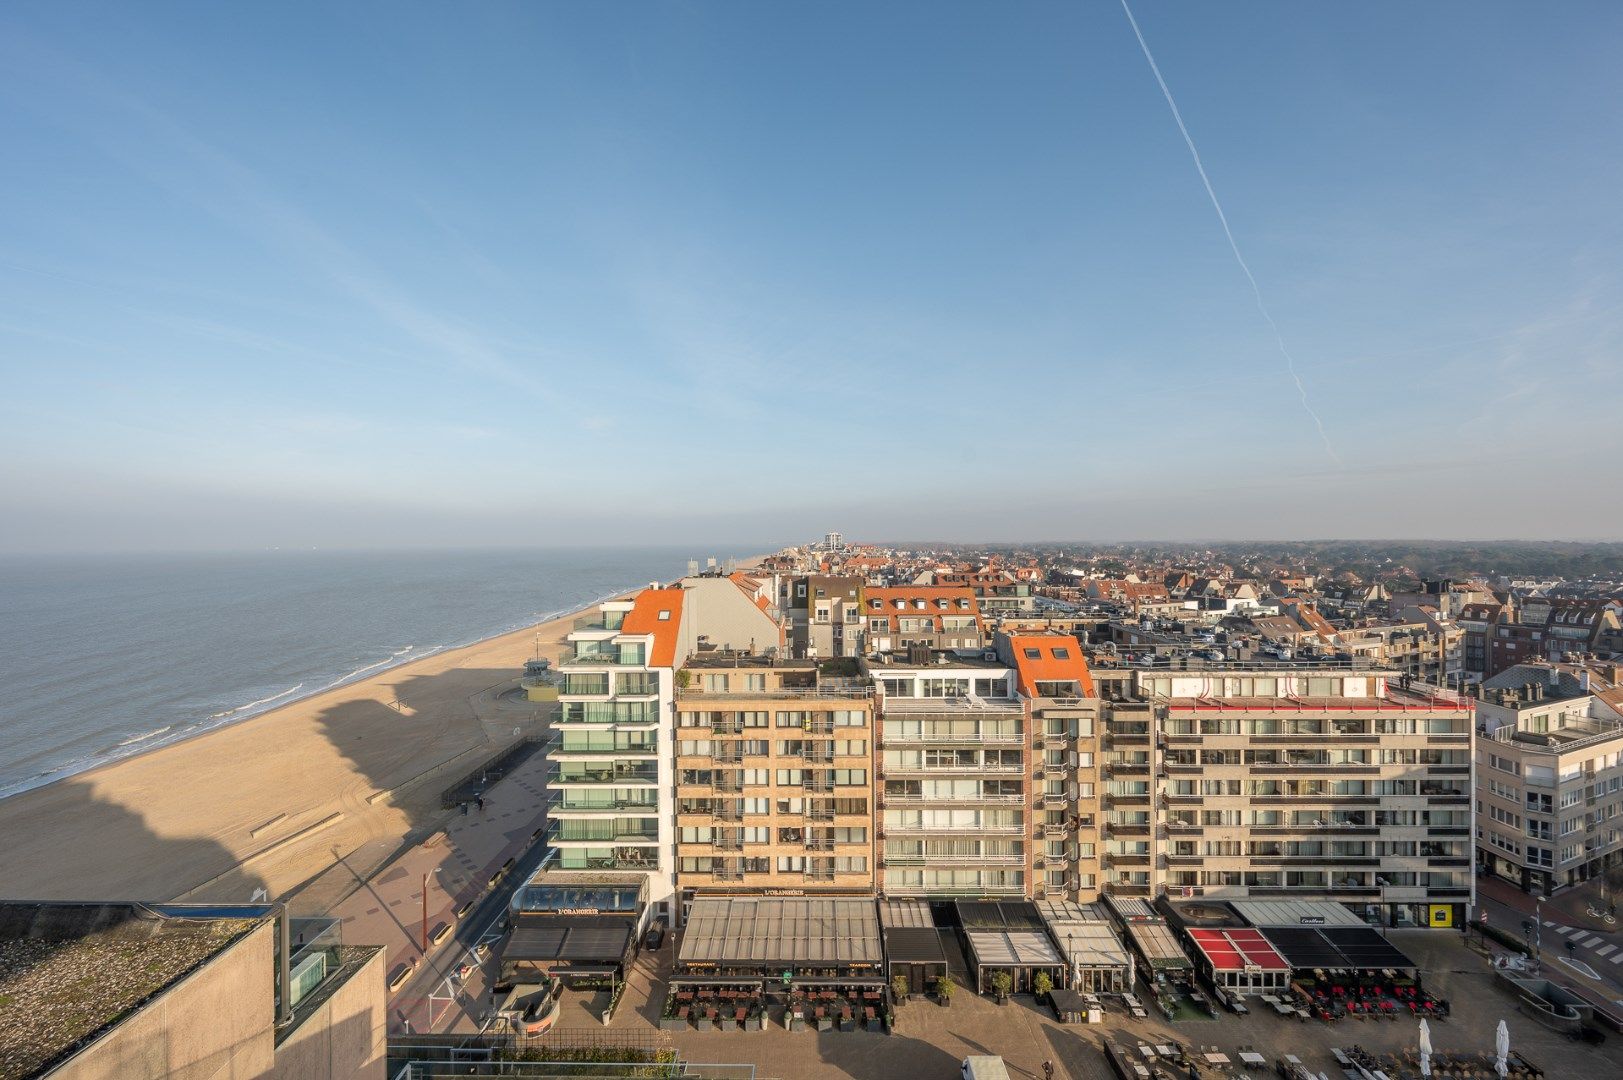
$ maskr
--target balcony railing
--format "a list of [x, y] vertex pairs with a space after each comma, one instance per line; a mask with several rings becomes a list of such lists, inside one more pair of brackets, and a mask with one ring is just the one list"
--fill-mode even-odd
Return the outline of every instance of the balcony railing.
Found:
[[566, 773], [555, 764], [546, 774], [546, 781], [549, 786], [574, 784], [653, 784], [658, 782], [658, 769], [573, 769]]
[[951, 794], [947, 795], [935, 794], [928, 795], [908, 793], [896, 793], [886, 792], [881, 796], [886, 804], [978, 803], [990, 803], [1012, 805], [1020, 805], [1025, 803], [1027, 797], [1023, 794]]

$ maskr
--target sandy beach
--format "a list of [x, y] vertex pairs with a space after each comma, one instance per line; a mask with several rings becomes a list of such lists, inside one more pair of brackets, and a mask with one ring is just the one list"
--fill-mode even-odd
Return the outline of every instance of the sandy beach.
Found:
[[439, 792], [499, 749], [544, 722], [544, 708], [500, 692], [515, 686], [525, 661], [539, 653], [552, 659], [577, 613], [422, 659], [186, 741], [103, 766], [0, 801], [0, 877], [12, 898], [247, 901], [258, 887], [279, 898], [322, 872], [365, 875], [405, 840], [440, 821]]

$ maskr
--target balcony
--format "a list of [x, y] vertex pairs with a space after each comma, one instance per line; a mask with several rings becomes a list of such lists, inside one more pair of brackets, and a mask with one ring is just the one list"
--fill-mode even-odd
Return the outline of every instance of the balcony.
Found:
[[580, 801], [563, 798], [550, 803], [548, 809], [549, 816], [557, 817], [567, 815], [639, 814], [658, 815], [658, 802], [626, 799], [606, 802], [594, 801]]
[[546, 782], [549, 787], [556, 787], [572, 785], [650, 785], [658, 783], [658, 768], [601, 768], [597, 769], [576, 767], [564, 772], [558, 764], [551, 765], [546, 774]]
[[944, 803], [987, 803], [1003, 805], [1024, 805], [1027, 796], [1021, 794], [976, 794], [928, 795], [909, 793], [895, 793], [887, 792], [881, 797], [886, 805], [922, 805]]
[[940, 745], [1024, 745], [1025, 734], [1017, 732], [976, 732], [954, 733], [929, 732], [916, 734], [882, 736], [881, 743], [883, 747], [902, 747], [921, 744]]
[[612, 856], [589, 856], [575, 849], [559, 849], [558, 860], [554, 865], [557, 869], [575, 871], [613, 871], [630, 870], [642, 871], [658, 868], [658, 859], [651, 853], [642, 853], [643, 849], [636, 849]]
[[612, 758], [656, 758], [658, 754], [658, 743], [627, 743], [609, 739], [580, 739], [570, 740], [559, 737], [547, 745], [548, 758], [581, 757]]
[[594, 648], [585, 648], [581, 646], [596, 646], [595, 642], [582, 642], [566, 648], [561, 652], [557, 664], [557, 668], [617, 666], [640, 667], [645, 666], [646, 654], [640, 646], [623, 650], [612, 648], [602, 652]]
[[549, 845], [574, 844], [606, 846], [633, 845], [657, 845], [659, 841], [656, 828], [635, 829], [625, 826], [617, 828], [606, 828], [596, 821], [575, 822], [571, 821], [559, 821], [550, 825], [546, 833], [546, 840]]

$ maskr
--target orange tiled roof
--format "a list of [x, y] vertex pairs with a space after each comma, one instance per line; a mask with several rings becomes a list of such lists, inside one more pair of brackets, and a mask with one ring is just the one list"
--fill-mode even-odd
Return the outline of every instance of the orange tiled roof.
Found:
[[[1037, 682], [1077, 682], [1084, 697], [1094, 696], [1094, 684], [1080, 646], [1074, 637], [1056, 634], [1039, 634], [1035, 635], [1010, 635], [1008, 639], [1017, 671], [1017, 681], [1021, 691], [1035, 697]], [[1056, 647], [1068, 654], [1066, 658], [1054, 657]], [[1026, 655], [1027, 649], [1036, 649], [1039, 655], [1035, 659]]]
[[[649, 665], [655, 667], [668, 667], [674, 665], [679, 637], [684, 594], [681, 588], [642, 589], [634, 599], [633, 608], [625, 615], [620, 632], [630, 635], [651, 635], [654, 640], [649, 652]], [[662, 612], [669, 613], [661, 619]]]
[[[896, 630], [898, 617], [932, 617], [935, 628], [940, 630], [939, 616], [973, 614], [978, 629], [984, 631], [984, 623], [977, 599], [972, 588], [965, 586], [928, 586], [920, 585], [882, 588], [868, 588], [863, 591], [862, 615], [865, 619], [886, 616], [890, 630]], [[947, 600], [949, 606], [944, 610], [937, 606], [936, 600]], [[921, 599], [926, 602], [925, 608], [918, 608], [914, 602]], [[896, 600], [906, 601], [906, 608], [895, 607]], [[960, 600], [968, 600], [968, 606], [961, 606]], [[880, 602], [878, 608], [872, 603], [876, 600]]]

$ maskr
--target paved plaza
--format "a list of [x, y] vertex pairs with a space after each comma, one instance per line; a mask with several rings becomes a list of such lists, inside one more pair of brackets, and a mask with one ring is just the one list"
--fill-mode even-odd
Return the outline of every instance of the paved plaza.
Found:
[[[631, 1034], [675, 1045], [692, 1062], [748, 1062], [757, 1066], [760, 1078], [886, 1077], [952, 1080], [967, 1054], [1002, 1055], [1013, 1077], [1041, 1078], [1043, 1061], [1053, 1061], [1057, 1077], [1091, 1080], [1113, 1076], [1100, 1048], [1107, 1034], [1118, 1033], [1123, 1044], [1180, 1042], [1186, 1047], [1215, 1046], [1232, 1057], [1247, 1044], [1273, 1062], [1286, 1053], [1296, 1054], [1311, 1070], [1341, 1077], [1329, 1049], [1357, 1045], [1375, 1054], [1395, 1054], [1414, 1047], [1418, 1028], [1413, 1020], [1344, 1020], [1335, 1024], [1285, 1019], [1259, 1012], [1183, 1022], [1133, 1021], [1114, 1009], [1099, 1026], [1061, 1025], [1027, 995], [1002, 1006], [965, 990], [962, 954], [945, 934], [959, 987], [950, 1008], [922, 1000], [901, 1006], [893, 1034], [790, 1032], [777, 1025], [760, 1032], [659, 1033], [657, 1023], [673, 948], [669, 941], [657, 956], [642, 955], [621, 1008], [606, 1030], [598, 1017], [607, 995], [568, 994], [559, 1029]], [[1483, 956], [1467, 947], [1458, 933], [1426, 930], [1390, 931], [1393, 941], [1422, 967], [1426, 987], [1452, 1003], [1452, 1016], [1431, 1025], [1435, 1051], [1492, 1053], [1498, 1020], [1508, 1021], [1512, 1047], [1556, 1079], [1623, 1076], [1623, 1035], [1614, 1035], [1601, 1048], [1575, 1043], [1519, 1013], [1512, 998], [1498, 988]]]

